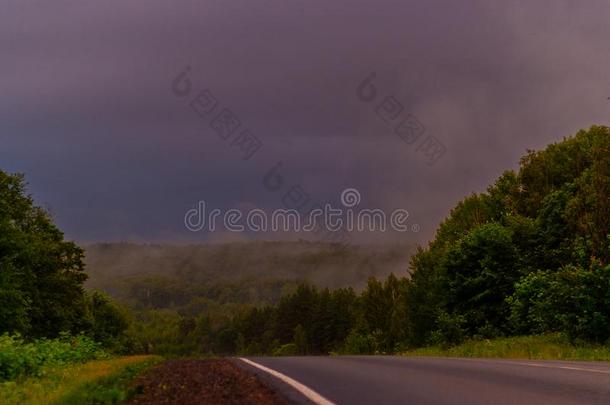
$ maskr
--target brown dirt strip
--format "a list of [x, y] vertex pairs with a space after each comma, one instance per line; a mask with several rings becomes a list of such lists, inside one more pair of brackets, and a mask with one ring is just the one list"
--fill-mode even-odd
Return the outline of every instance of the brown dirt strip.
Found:
[[201, 360], [169, 360], [157, 366], [138, 377], [134, 382], [138, 395], [127, 403], [132, 405], [139, 404], [153, 405], [160, 404], [238, 404], [275, 405], [288, 403], [275, 391], [266, 385], [256, 376], [235, 365], [231, 361], [224, 359], [205, 359]]

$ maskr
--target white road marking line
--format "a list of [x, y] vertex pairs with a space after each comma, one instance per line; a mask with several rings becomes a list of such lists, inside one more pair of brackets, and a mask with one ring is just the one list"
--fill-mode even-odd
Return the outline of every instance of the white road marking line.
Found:
[[605, 374], [610, 374], [610, 370], [605, 370], [586, 368], [571, 366], [550, 365], [537, 363], [529, 363], [491, 358], [467, 358], [449, 357], [427, 356], [405, 356], [405, 358], [424, 359], [427, 357], [439, 360], [450, 360], [463, 361], [476, 362], [482, 364], [488, 364], [507, 365], [505, 364], [528, 366], [555, 369], [561, 369], [577, 371], [591, 372]]
[[555, 365], [536, 363], [528, 363], [515, 361], [505, 360], [501, 360], [478, 358], [452, 358], [450, 359], [463, 360], [468, 360], [474, 362], [478, 362], [483, 364], [487, 363], [491, 363], [500, 365], [505, 364], [517, 365], [526, 366], [546, 368], [555, 369], [561, 369], [577, 371], [581, 371], [598, 373], [605, 374], [610, 374], [610, 370], [604, 370], [571, 366], [565, 366]]
[[321, 405], [335, 405], [333, 402], [325, 398], [313, 390], [293, 379], [279, 372], [247, 359], [243, 358], [238, 359], [250, 365], [268, 373], [289, 385], [310, 400], [316, 404]]
[[561, 369], [578, 371], [593, 372], [595, 373], [610, 374], [610, 370], [603, 370], [586, 368], [567, 366], [555, 366], [547, 365], [536, 363], [527, 363], [515, 362], [511, 362], [511, 364], [515, 364], [528, 366], [537, 367], [556, 369]]

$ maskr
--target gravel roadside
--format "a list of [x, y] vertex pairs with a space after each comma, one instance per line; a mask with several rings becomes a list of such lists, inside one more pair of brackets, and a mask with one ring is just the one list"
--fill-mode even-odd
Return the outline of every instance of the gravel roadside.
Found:
[[137, 378], [134, 382], [138, 394], [127, 403], [132, 405], [178, 404], [238, 404], [276, 405], [288, 403], [275, 391], [266, 385], [255, 375], [248, 372], [225, 359], [210, 359], [192, 360], [169, 360], [149, 370]]

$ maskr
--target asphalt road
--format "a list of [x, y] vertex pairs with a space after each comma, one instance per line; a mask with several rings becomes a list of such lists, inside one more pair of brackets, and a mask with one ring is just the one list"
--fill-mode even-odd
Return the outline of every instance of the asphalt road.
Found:
[[[513, 404], [610, 404], [610, 363], [546, 361], [434, 358], [420, 358], [389, 356], [347, 356], [343, 357], [306, 357], [248, 358], [249, 360], [289, 377], [333, 403], [340, 404]], [[295, 389], [266, 372], [240, 361], [244, 367], [254, 371], [295, 402], [308, 403]]]

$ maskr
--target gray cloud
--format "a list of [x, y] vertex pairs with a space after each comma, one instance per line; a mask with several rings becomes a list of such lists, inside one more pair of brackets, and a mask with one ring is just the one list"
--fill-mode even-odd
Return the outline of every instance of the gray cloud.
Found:
[[[608, 123], [610, 102], [608, 2], [562, 1], [530, 2], [436, 1], [254, 1], [98, 2], [9, 0], [0, 7], [0, 48], [4, 57], [0, 69], [0, 113], [1, 169], [26, 173], [37, 202], [49, 205], [68, 236], [82, 240], [202, 240], [210, 236], [189, 234], [182, 227], [182, 214], [202, 198], [224, 209], [242, 205], [272, 208], [279, 206], [280, 196], [266, 191], [260, 184], [264, 173], [279, 161], [284, 162], [283, 174], [289, 183], [300, 184], [316, 199], [336, 199], [343, 188], [357, 187], [368, 206], [409, 209], [413, 221], [423, 226], [419, 234], [400, 235], [399, 240], [424, 242], [456, 201], [473, 191], [481, 191], [506, 168], [513, 168], [527, 148], [539, 148], [594, 123]], [[263, 149], [251, 161], [244, 161], [169, 90], [172, 79], [188, 64], [196, 88], [207, 88], [265, 143]], [[422, 155], [401, 141], [375, 114], [373, 106], [358, 101], [355, 90], [368, 73], [375, 70], [380, 96], [392, 95], [449, 149], [437, 166], [429, 167]]]

